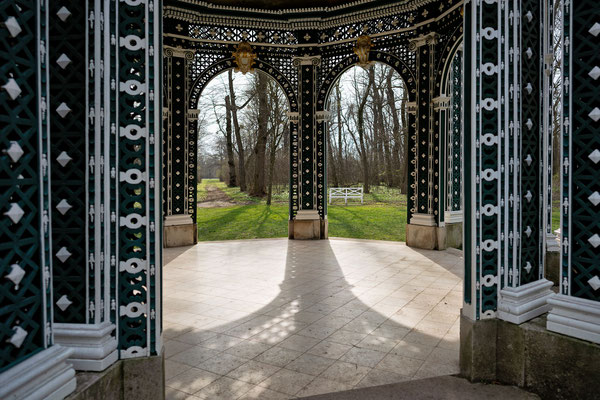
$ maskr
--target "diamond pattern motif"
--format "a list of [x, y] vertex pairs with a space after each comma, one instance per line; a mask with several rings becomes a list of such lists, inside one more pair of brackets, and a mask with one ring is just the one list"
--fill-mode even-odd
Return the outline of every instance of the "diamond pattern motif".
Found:
[[63, 69], [64, 69], [71, 63], [71, 59], [63, 53], [56, 61], [59, 66]]
[[[55, 61], [49, 63], [50, 71], [51, 109], [63, 108], [62, 115], [51, 118], [51, 146], [52, 154], [58, 154], [51, 164], [52, 190], [52, 204], [56, 212], [52, 212], [53, 248], [54, 258], [53, 279], [54, 283], [53, 300], [55, 321], [63, 323], [83, 323], [86, 319], [86, 282], [80, 278], [86, 264], [86, 219], [87, 215], [86, 196], [86, 179], [85, 172], [89, 170], [86, 164], [86, 117], [85, 113], [86, 95], [85, 91], [86, 71], [89, 66], [86, 60], [86, 40], [85, 27], [89, 23], [85, 8], [86, 2], [75, 2], [55, 1], [50, 3], [50, 36], [49, 59]], [[69, 307], [61, 308], [58, 303], [62, 294], [67, 294], [72, 303]], [[90, 86], [94, 88], [94, 76], [90, 74], [87, 80]], [[62, 249], [68, 249], [68, 257], [59, 258]], [[92, 288], [94, 280], [91, 270], [89, 282]], [[93, 155], [93, 143], [88, 151]], [[89, 230], [93, 232], [95, 226], [91, 225]], [[68, 9], [60, 5], [68, 5]]]
[[17, 141], [11, 141], [10, 143], [10, 147], [8, 148], [6, 152], [14, 163], [18, 162], [24, 153], [23, 149], [21, 147]]
[[599, 246], [600, 244], [600, 237], [598, 234], [594, 234], [593, 236], [588, 239], [589, 243], [595, 248]]
[[25, 271], [17, 264], [13, 264], [12, 266], [11, 264], [11, 271], [7, 276], [6, 274], [6, 278], [12, 281], [15, 285], [15, 290], [17, 290], [22, 279], [25, 275]]
[[22, 30], [22, 29], [15, 17], [11, 16], [6, 19], [5, 24], [6, 27], [10, 33], [11, 36], [14, 37], [18, 36]]
[[18, 203], [11, 203], [8, 211], [3, 214], [7, 216], [11, 219], [10, 220], [15, 224], [18, 224], [24, 215], [25, 213]]
[[600, 203], [600, 194], [596, 191], [590, 196], [589, 197], [590, 202], [596, 206]]
[[10, 78], [6, 84], [1, 87], [8, 93], [12, 100], [14, 100], [22, 93], [21, 89], [16, 81], [12, 78]]
[[42, 206], [39, 201], [47, 195], [40, 176], [41, 142], [38, 115], [39, 102], [38, 95], [38, 49], [39, 41], [36, 35], [38, 28], [38, 14], [43, 21], [45, 14], [37, 8], [40, 3], [32, 0], [4, 1], [0, 2], [0, 86], [0, 147], [0, 375], [13, 365], [44, 348], [45, 343], [44, 328], [46, 326], [44, 300], [47, 296], [42, 287], [44, 266], [41, 257], [45, 249], [43, 245]]

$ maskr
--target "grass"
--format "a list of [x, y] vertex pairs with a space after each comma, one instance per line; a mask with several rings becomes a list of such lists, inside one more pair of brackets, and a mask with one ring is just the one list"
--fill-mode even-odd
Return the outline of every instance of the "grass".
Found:
[[[198, 201], [206, 200], [207, 187], [213, 185], [225, 192], [235, 206], [219, 208], [199, 208], [198, 213], [198, 239], [202, 241], [242, 239], [288, 237], [288, 190], [280, 190], [273, 194], [273, 205], [267, 206], [264, 199], [250, 196], [236, 188], [230, 188], [217, 179], [204, 179], [198, 186]], [[343, 200], [336, 200], [328, 207], [329, 235], [333, 237], [403, 241], [405, 240], [406, 219], [406, 198], [398, 190], [385, 187], [373, 187], [373, 193], [365, 195], [363, 206], [356, 200], [349, 200], [349, 206], [343, 206]]]
[[[288, 237], [288, 204], [274, 204], [270, 206], [262, 204], [251, 204], [220, 208], [203, 208], [198, 210], [198, 239], [202, 241], [242, 239]], [[329, 208], [329, 235], [333, 237], [403, 241], [405, 240], [406, 218], [406, 210], [398, 207], [377, 205], [356, 207], [347, 207], [335, 205]]]
[[288, 206], [279, 204], [268, 206], [261, 204], [252, 204], [250, 205], [240, 205], [231, 207], [219, 208], [203, 208], [198, 210], [198, 239], [202, 241], [242, 239], [264, 238], [287, 237], [288, 222]]

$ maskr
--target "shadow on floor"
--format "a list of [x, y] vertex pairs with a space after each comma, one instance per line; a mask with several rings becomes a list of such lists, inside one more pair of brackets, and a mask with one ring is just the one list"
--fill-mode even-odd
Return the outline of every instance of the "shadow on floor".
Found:
[[232, 242], [207, 242], [184, 249], [166, 249], [164, 270], [165, 288], [164, 327], [168, 399], [284, 399], [386, 384], [458, 372], [458, 314], [461, 303], [460, 259], [444, 252], [434, 252], [425, 256], [399, 243], [343, 240], [327, 241], [293, 241], [270, 239]]

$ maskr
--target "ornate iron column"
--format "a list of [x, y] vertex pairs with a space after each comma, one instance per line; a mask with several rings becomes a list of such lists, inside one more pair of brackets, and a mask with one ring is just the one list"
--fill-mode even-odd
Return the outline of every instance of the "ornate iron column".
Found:
[[110, 196], [106, 181], [110, 173], [109, 167], [110, 151], [107, 140], [110, 136], [110, 97], [104, 89], [110, 90], [110, 79], [115, 76], [109, 67], [110, 60], [104, 50], [104, 26], [109, 27], [110, 10], [94, 1], [66, 6], [51, 0], [49, 20], [50, 39], [48, 48], [50, 59], [56, 61], [50, 63], [50, 136], [53, 156], [50, 160], [53, 210], [51, 221], [52, 225], [54, 292], [53, 300], [56, 342], [74, 350], [69, 360], [77, 370], [101, 371], [117, 360], [117, 343], [114, 323], [110, 317], [110, 306], [117, 300], [111, 290], [110, 260], [114, 260], [115, 254], [109, 246], [110, 242], [105, 232], [110, 225]]
[[514, 323], [521, 323], [548, 311], [546, 301], [554, 293], [549, 289], [553, 284], [543, 278], [543, 259], [541, 250], [545, 231], [541, 219], [540, 165], [541, 111], [540, 90], [542, 69], [541, 65], [540, 0], [516, 2], [504, 0], [497, 2], [472, 2], [468, 5], [465, 26], [465, 38], [466, 76], [474, 76], [474, 82], [465, 84], [465, 108], [471, 110], [469, 121], [465, 120], [465, 157], [471, 168], [465, 168], [465, 207], [470, 210], [465, 226], [465, 258], [466, 262], [464, 315], [472, 319], [479, 319], [499, 317]]
[[451, 62], [447, 84], [447, 92], [449, 96], [447, 110], [439, 115], [440, 141], [440, 224], [444, 223], [446, 230], [446, 243], [448, 247], [462, 247], [463, 216], [462, 195], [463, 190], [462, 183], [463, 165], [462, 148], [463, 144], [462, 103], [463, 59], [462, 50], [458, 50]]
[[294, 57], [293, 64], [298, 70], [298, 103], [299, 107], [297, 127], [292, 125], [292, 129], [297, 128], [297, 152], [292, 147], [292, 159], [297, 160], [298, 188], [298, 209], [290, 222], [290, 237], [297, 239], [321, 239], [327, 230], [325, 226], [327, 221], [324, 217], [325, 209], [323, 205], [324, 199], [323, 191], [326, 190], [323, 185], [324, 174], [324, 151], [318, 149], [323, 149], [325, 137], [323, 126], [323, 118], [317, 121], [316, 109], [317, 83], [317, 73], [321, 60], [320, 56], [316, 55]]
[[0, 14], [3, 23], [0, 27], [0, 94], [2, 134], [0, 140], [0, 274], [1, 278], [0, 329], [0, 398], [32, 398], [65, 397], [75, 389], [75, 373], [72, 366], [66, 362], [72, 351], [54, 343], [52, 286], [53, 282], [52, 231], [51, 174], [49, 161], [52, 156], [49, 135], [49, 124], [54, 112], [50, 107], [48, 77], [51, 60], [48, 51], [49, 36], [48, 25], [50, 11], [45, 1], [2, 1], [0, 5]]
[[110, 25], [116, 30], [110, 36], [113, 54], [118, 67], [115, 78], [117, 90], [115, 107], [117, 114], [115, 122], [118, 133], [115, 149], [117, 155], [115, 167], [117, 188], [115, 201], [118, 207], [115, 219], [119, 225], [115, 239], [117, 250], [116, 261], [117, 291], [116, 315], [118, 330], [119, 354], [121, 359], [156, 355], [160, 355], [162, 350], [161, 296], [161, 273], [162, 269], [161, 238], [163, 215], [161, 207], [162, 182], [160, 178], [162, 170], [161, 155], [162, 142], [161, 69], [162, 48], [161, 37], [161, 2], [115, 1], [114, 5], [118, 23]]
[[165, 216], [164, 241], [166, 247], [189, 245], [197, 243], [196, 204], [196, 170], [197, 110], [188, 110], [188, 104], [187, 97], [190, 90], [190, 74], [189, 70], [194, 56], [194, 52], [175, 48], [164, 48], [165, 104], [166, 117], [165, 126], [165, 134], [163, 147], [164, 163], [164, 204]]
[[431, 33], [411, 41], [411, 48], [416, 54], [417, 75], [416, 84], [417, 90], [415, 107], [416, 111], [413, 145], [414, 162], [411, 166], [409, 178], [414, 199], [409, 203], [409, 207], [412, 211], [406, 233], [407, 244], [412, 247], [428, 249], [445, 248], [445, 233], [438, 225], [439, 212], [437, 206], [439, 199], [438, 188], [434, 186], [439, 176], [437, 169], [438, 144], [435, 139], [436, 133], [434, 108], [435, 78], [435, 50], [437, 42], [437, 34]]
[[600, 4], [594, 0], [563, 2], [563, 40], [562, 65], [564, 89], [563, 96], [561, 171], [561, 272], [560, 293], [549, 301], [552, 308], [548, 316], [547, 329], [600, 344], [600, 262], [599, 258], [600, 234], [600, 136], [598, 132], [600, 117], [600, 91], [598, 85], [600, 74], [600, 55], [598, 51], [598, 40], [600, 36]]

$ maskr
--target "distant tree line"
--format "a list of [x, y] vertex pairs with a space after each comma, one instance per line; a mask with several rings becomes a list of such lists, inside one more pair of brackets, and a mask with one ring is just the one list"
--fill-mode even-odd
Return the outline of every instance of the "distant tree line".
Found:
[[[288, 102], [281, 88], [272, 78], [261, 72], [241, 76], [230, 70], [217, 77], [204, 91], [200, 101], [198, 161], [200, 178], [217, 177], [231, 186], [236, 186], [253, 196], [265, 197], [270, 205], [274, 189], [286, 191], [289, 180], [289, 139]], [[329, 96], [328, 146], [328, 181], [331, 186], [362, 185], [367, 194], [372, 185], [385, 185], [405, 190], [407, 179], [406, 159], [408, 126], [406, 107], [408, 95], [403, 82], [394, 70], [384, 64], [375, 64], [366, 70], [358, 67], [352, 68], [337, 81]]]
[[408, 93], [400, 76], [390, 67], [384, 64], [376, 63], [365, 69], [354, 67], [348, 71], [337, 81], [329, 97], [330, 120], [328, 126], [328, 180], [330, 185], [336, 187], [362, 184], [365, 193], [369, 193], [372, 185], [385, 185], [399, 188], [405, 193], [407, 181], [407, 154], [408, 130], [407, 109]]

